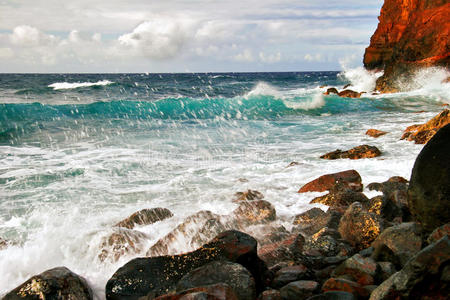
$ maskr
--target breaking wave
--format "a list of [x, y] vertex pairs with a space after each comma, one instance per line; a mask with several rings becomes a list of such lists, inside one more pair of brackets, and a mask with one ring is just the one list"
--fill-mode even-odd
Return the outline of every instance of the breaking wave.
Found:
[[48, 85], [48, 87], [50, 87], [54, 89], [55, 90], [72, 89], [86, 87], [99, 86], [103, 86], [111, 84], [115, 83], [114, 82], [107, 80], [100, 80], [102, 81], [92, 82], [77, 82], [73, 83], [67, 82], [58, 82]]

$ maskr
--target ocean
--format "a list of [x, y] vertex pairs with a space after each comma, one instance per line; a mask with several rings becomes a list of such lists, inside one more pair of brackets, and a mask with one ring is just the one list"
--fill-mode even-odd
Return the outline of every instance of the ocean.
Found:
[[[361, 174], [364, 184], [384, 181], [393, 176], [402, 176], [409, 179], [415, 158], [423, 146], [399, 139], [407, 126], [427, 121], [442, 110], [442, 105], [450, 101], [450, 86], [440, 82], [450, 74], [437, 68], [419, 73], [410, 83], [410, 92], [380, 95], [364, 94], [359, 100], [321, 94], [329, 87], [351, 85], [351, 90], [364, 91], [373, 89], [377, 75], [359, 68], [339, 72], [158, 74], [0, 74], [0, 237], [11, 242], [8, 247], [0, 251], [0, 297], [33, 275], [57, 266], [65, 266], [88, 280], [98, 299], [103, 299], [105, 283], [116, 270], [131, 258], [144, 255], [148, 248], [193, 213], [206, 209], [225, 216], [238, 206], [231, 201], [235, 193], [250, 189], [260, 191], [276, 208], [278, 224], [290, 229], [294, 216], [314, 206], [309, 201], [322, 193], [297, 194], [297, 190], [304, 184], [321, 175], [355, 168]], [[118, 261], [111, 259], [102, 261], [98, 258], [105, 238], [112, 233], [113, 225], [141, 208], [164, 207], [175, 213], [172, 218], [135, 229], [148, 235], [140, 251], [122, 256]], [[322, 160], [319, 155], [338, 149], [345, 150], [363, 144], [374, 145], [382, 151], [381, 157], [359, 160]], [[370, 127], [390, 132], [376, 139], [364, 134]], [[179, 241], [175, 252], [193, 251], [192, 245]], [[379, 193], [365, 189], [366, 196], [372, 197]]]

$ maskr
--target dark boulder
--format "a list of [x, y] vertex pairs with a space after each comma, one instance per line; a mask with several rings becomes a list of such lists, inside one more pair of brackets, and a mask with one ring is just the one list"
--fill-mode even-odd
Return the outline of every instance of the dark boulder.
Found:
[[409, 223], [402, 223], [398, 225], [387, 228], [376, 238], [372, 244], [374, 251], [372, 255], [372, 258], [378, 261], [389, 261], [398, 267], [404, 266], [409, 259], [422, 249], [422, 230], [419, 224], [411, 222]]
[[125, 219], [116, 224], [115, 226], [128, 228], [129, 229], [133, 229], [137, 225], [147, 225], [152, 224], [158, 221], [160, 221], [173, 216], [173, 213], [169, 210], [165, 208], [153, 208], [151, 209], [143, 209], [139, 211], [134, 213]]
[[353, 159], [372, 158], [377, 157], [381, 155], [381, 152], [377, 147], [373, 146], [365, 145], [361, 145], [345, 151], [339, 150], [340, 149], [325, 154], [319, 157], [323, 159], [328, 159], [330, 160], [347, 158], [349, 159]]
[[330, 228], [325, 227], [320, 230], [312, 236], [307, 237], [303, 248], [305, 253], [309, 255], [322, 256], [333, 256], [338, 254], [339, 250], [339, 244], [337, 240], [341, 237], [338, 231]]
[[262, 292], [258, 298], [258, 300], [282, 300], [280, 292], [278, 290], [270, 289], [272, 290], [267, 290]]
[[318, 203], [330, 206], [331, 207], [342, 207], [346, 208], [351, 204], [355, 202], [366, 203], [370, 201], [364, 194], [360, 192], [356, 192], [350, 189], [344, 187], [336, 186], [326, 195], [314, 198], [310, 203]]
[[450, 236], [450, 223], [449, 223], [442, 225], [443, 226], [437, 228], [428, 236], [427, 241], [430, 244], [435, 242], [445, 236]]
[[369, 258], [364, 258], [359, 254], [355, 254], [355, 255], [346, 260], [335, 269], [332, 274], [332, 277], [339, 277], [344, 275], [350, 277], [354, 281], [362, 285], [369, 285], [374, 284], [377, 273], [377, 264], [373, 259]]
[[343, 214], [338, 211], [333, 209], [329, 209], [325, 212], [318, 208], [313, 208], [305, 212], [296, 216], [294, 220], [293, 224], [296, 225], [295, 229], [308, 235], [312, 235], [320, 230], [325, 227], [336, 229], [338, 228], [339, 221]]
[[347, 292], [353, 294], [357, 299], [361, 299], [368, 298], [369, 294], [370, 293], [359, 284], [353, 281], [345, 279], [339, 278], [330, 278], [323, 284], [321, 288], [323, 292], [336, 291]]
[[229, 285], [233, 290], [239, 300], [252, 300], [256, 298], [255, 282], [249, 271], [240, 264], [226, 261], [215, 261], [200, 267], [191, 271], [182, 277], [178, 282], [175, 289], [179, 292], [187, 289], [209, 285], [223, 283]]
[[328, 291], [328, 292], [308, 298], [307, 300], [355, 300], [357, 299], [352, 293], [340, 291]]
[[268, 271], [266, 265], [257, 255], [257, 241], [250, 236], [241, 232], [231, 230], [220, 234], [210, 242], [204, 245], [195, 251], [188, 253], [179, 255], [137, 258], [130, 261], [116, 271], [106, 284], [106, 299], [130, 299], [134, 300], [147, 295], [157, 296], [169, 293], [175, 291], [176, 285], [183, 276], [193, 270], [210, 262], [220, 260], [225, 260], [241, 264], [251, 273], [254, 278], [257, 292], [262, 291], [266, 285], [268, 280]]
[[378, 237], [382, 230], [382, 224], [377, 216], [363, 208], [362, 204], [358, 202], [355, 202], [350, 205], [341, 219], [339, 225], [339, 231], [343, 239], [347, 240], [352, 246], [359, 250], [369, 247], [372, 242]]
[[22, 284], [4, 296], [3, 300], [10, 300], [27, 299], [31, 300], [40, 299], [78, 299], [82, 300], [87, 299], [93, 299], [93, 294], [85, 279], [72, 272], [65, 267], [58, 267], [46, 271], [38, 275], [32, 277]]
[[220, 284], [209, 285], [190, 289], [174, 294], [168, 294], [160, 296], [156, 298], [150, 295], [143, 297], [139, 298], [139, 300], [195, 300], [238, 300], [238, 299], [232, 288], [228, 285], [224, 283], [218, 283]]
[[438, 241], [424, 248], [408, 261], [402, 270], [391, 276], [372, 292], [370, 300], [393, 299], [447, 299], [450, 294], [449, 268], [450, 260], [450, 241], [447, 235]]
[[357, 171], [353, 170], [347, 170], [341, 172], [323, 175], [312, 181], [306, 184], [300, 188], [299, 193], [308, 192], [322, 192], [327, 190], [331, 190], [338, 182], [345, 185], [349, 188], [359, 192], [363, 190], [362, 180], [360, 175]]
[[317, 282], [308, 280], [300, 280], [289, 283], [280, 289], [281, 298], [284, 300], [290, 300], [305, 299], [308, 297], [312, 296], [315, 292], [319, 290], [319, 285]]
[[337, 89], [333, 87], [332, 88], [328, 88], [326, 91], [325, 93], [324, 91], [324, 95], [337, 94], [339, 93]]
[[436, 228], [450, 222], [450, 127], [450, 123], [437, 132], [434, 136], [424, 147], [416, 159], [412, 172], [408, 192], [408, 197], [409, 207], [414, 218], [421, 223], [426, 232], [431, 232]]
[[272, 283], [272, 287], [276, 288], [280, 288], [291, 282], [309, 278], [311, 275], [311, 273], [306, 266], [302, 265], [293, 265], [295, 266], [290, 266], [282, 268], [276, 272]]

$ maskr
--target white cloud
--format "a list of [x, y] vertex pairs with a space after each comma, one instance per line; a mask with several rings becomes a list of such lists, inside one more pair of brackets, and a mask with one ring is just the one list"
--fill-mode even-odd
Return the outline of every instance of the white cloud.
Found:
[[0, 59], [5, 58], [3, 59], [8, 59], [13, 57], [14, 55], [14, 53], [12, 49], [10, 48], [6, 48], [7, 47], [3, 48], [0, 48]]
[[309, 53], [304, 56], [304, 58], [305, 60], [310, 62], [317, 61], [322, 61], [322, 55], [318, 53], [319, 54], [309, 54]]
[[234, 60], [240, 62], [252, 62], [254, 61], [254, 57], [250, 49], [245, 49], [243, 52], [239, 53], [233, 57]]
[[259, 55], [260, 61], [264, 62], [265, 63], [275, 63], [281, 61], [281, 58], [282, 56], [280, 52], [278, 52], [275, 54], [271, 54], [267, 55], [262, 52], [260, 52]]
[[42, 32], [36, 28], [26, 25], [22, 25], [14, 28], [12, 34], [10, 35], [10, 39], [13, 44], [24, 47], [31, 47], [35, 46], [46, 45], [56, 41], [57, 40], [55, 36], [46, 34]]

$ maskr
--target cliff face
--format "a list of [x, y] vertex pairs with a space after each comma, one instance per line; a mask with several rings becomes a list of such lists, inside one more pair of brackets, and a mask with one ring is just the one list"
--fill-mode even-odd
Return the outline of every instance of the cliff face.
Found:
[[406, 76], [418, 68], [429, 66], [444, 66], [448, 68], [450, 64], [450, 0], [385, 0], [380, 14], [378, 26], [364, 55], [364, 66], [368, 69], [385, 70], [384, 75], [378, 80], [376, 89], [383, 92], [398, 91], [399, 87], [396, 81], [402, 76]]

